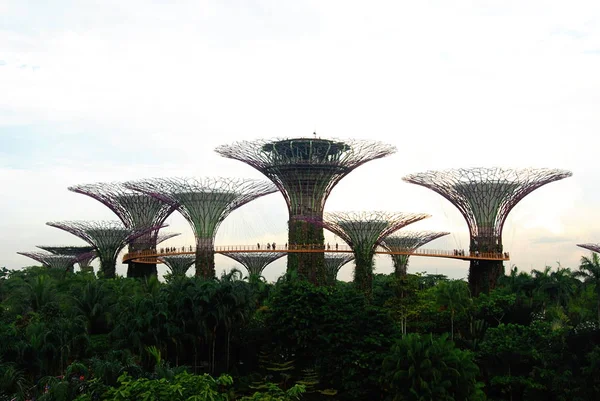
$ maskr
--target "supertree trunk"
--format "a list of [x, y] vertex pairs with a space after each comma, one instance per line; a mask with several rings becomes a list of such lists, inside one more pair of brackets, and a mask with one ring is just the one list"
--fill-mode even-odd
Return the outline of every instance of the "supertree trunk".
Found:
[[[469, 285], [471, 294], [476, 295], [482, 293], [486, 293], [495, 288], [498, 280], [504, 273], [504, 266], [502, 261], [492, 260], [479, 260], [475, 259], [470, 261], [469, 278]], [[479, 253], [502, 253], [503, 249], [500, 238], [492, 236], [475, 238], [471, 240], [470, 251], [476, 255]]]
[[[324, 253], [320, 252], [292, 252], [288, 254], [288, 271], [295, 271], [300, 277], [304, 277], [310, 282], [316, 285], [324, 285], [327, 281], [325, 269], [325, 264]], [[297, 247], [313, 249], [325, 249], [323, 230], [321, 226], [318, 226], [309, 221], [295, 220], [290, 220], [289, 225], [289, 234], [288, 239], [291, 248]]]
[[366, 254], [356, 253], [355, 256], [355, 260], [354, 283], [357, 289], [363, 292], [368, 297], [370, 297], [372, 293], [373, 271], [373, 264], [374, 266], [373, 257], [375, 253], [371, 252]]
[[407, 268], [409, 260], [409, 255], [394, 255], [397, 256], [393, 258], [394, 268], [394, 272], [395, 276], [399, 278], [403, 277], [407, 275]]
[[195, 266], [196, 270], [195, 275], [207, 279], [213, 279], [216, 275], [215, 271], [214, 250], [214, 242], [213, 238], [198, 238], [196, 242], [196, 257]]

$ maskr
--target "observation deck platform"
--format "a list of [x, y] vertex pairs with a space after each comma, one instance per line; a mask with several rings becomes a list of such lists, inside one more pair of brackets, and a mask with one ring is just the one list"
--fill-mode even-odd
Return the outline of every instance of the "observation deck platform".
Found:
[[[318, 247], [307, 245], [275, 246], [275, 248], [258, 245], [227, 245], [214, 247], [214, 253], [220, 254], [227, 253], [264, 253], [266, 252], [277, 253], [352, 253], [351, 247], [347, 245], [342, 245]], [[506, 261], [510, 260], [510, 256], [508, 252], [494, 253], [470, 252], [458, 249], [452, 250], [423, 249], [409, 250], [400, 249], [392, 251], [386, 249], [382, 247], [378, 247], [375, 254], [418, 256], [456, 259], [468, 261], [473, 260], [487, 260]], [[144, 250], [125, 254], [122, 259], [123, 263], [129, 262], [144, 263], [162, 263], [161, 257], [180, 255], [195, 255], [196, 252], [193, 246], [172, 247], [155, 250]]]

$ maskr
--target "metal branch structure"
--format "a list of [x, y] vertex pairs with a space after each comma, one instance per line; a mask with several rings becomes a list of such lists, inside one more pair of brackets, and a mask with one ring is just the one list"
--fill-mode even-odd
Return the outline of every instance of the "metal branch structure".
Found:
[[95, 252], [92, 251], [77, 255], [58, 254], [36, 251], [31, 252], [16, 252], [19, 254], [33, 259], [41, 263], [45, 266], [49, 268], [59, 269], [67, 271], [73, 271], [73, 265], [83, 259], [87, 258]]
[[[422, 246], [436, 239], [451, 233], [448, 232], [416, 231], [402, 231], [384, 238], [381, 243], [383, 247], [391, 252], [407, 251], [412, 252]], [[394, 272], [397, 277], [405, 276], [407, 273], [407, 268], [410, 255], [396, 254], [391, 254], [394, 266]]]
[[339, 271], [343, 266], [353, 260], [355, 255], [351, 254], [325, 253], [325, 263], [326, 283], [331, 286], [335, 285]]
[[[358, 167], [370, 161], [393, 154], [396, 150], [395, 146], [373, 141], [329, 139], [316, 138], [316, 133], [314, 138], [300, 138], [270, 139], [251, 141], [243, 141], [217, 147], [215, 151], [225, 157], [241, 161], [257, 169], [275, 184], [285, 199], [289, 212], [289, 223], [288, 242], [291, 246], [305, 244], [319, 246], [324, 246], [323, 227], [310, 222], [322, 220], [325, 203], [335, 185], [344, 177]], [[297, 271], [300, 276], [307, 277], [311, 282], [318, 284], [325, 280], [324, 267], [324, 256], [320, 254], [295, 254], [288, 255], [288, 271]]]
[[159, 233], [157, 237], [156, 244], [157, 245], [167, 240], [175, 237], [181, 235], [181, 233]]
[[185, 276], [188, 270], [194, 263], [196, 258], [195, 255], [174, 255], [170, 256], [163, 256], [159, 259], [171, 270], [171, 275], [176, 276]]
[[583, 244], [577, 244], [577, 246], [591, 251], [596, 253], [600, 253], [600, 244], [590, 243], [587, 243]]
[[214, 252], [214, 239], [219, 226], [226, 217], [234, 210], [257, 198], [277, 191], [276, 187], [268, 181], [249, 179], [216, 177], [218, 178], [161, 178], [133, 181], [125, 183], [128, 188], [145, 193], [176, 207], [192, 227], [196, 240], [196, 275], [208, 278], [215, 277]]
[[223, 252], [222, 254], [242, 264], [248, 272], [249, 276], [261, 276], [266, 266], [278, 259], [286, 255], [285, 253], [261, 252]]
[[36, 247], [56, 255], [82, 256], [77, 262], [79, 266], [82, 271], [92, 271], [93, 269], [90, 264], [97, 256], [96, 252], [94, 247], [90, 246], [38, 246]]
[[[491, 168], [472, 168], [440, 171], [430, 171], [404, 176], [404, 181], [426, 187], [440, 194], [457, 207], [465, 219], [470, 230], [470, 250], [474, 252], [502, 252], [502, 230], [508, 214], [519, 201], [536, 189], [551, 182], [572, 176], [570, 171], [555, 169], [513, 169]], [[488, 291], [495, 287], [498, 278], [503, 272], [502, 261], [471, 261], [469, 276], [469, 284], [473, 295]]]
[[82, 239], [89, 244], [93, 246], [100, 260], [100, 269], [106, 279], [115, 277], [116, 271], [116, 262], [119, 252], [131, 241], [150, 232], [159, 230], [161, 226], [152, 226], [138, 229], [128, 228], [118, 221], [66, 221], [62, 222], [48, 222], [47, 225], [64, 230]]
[[[88, 196], [102, 203], [114, 212], [127, 228], [138, 229], [148, 227], [159, 227], [163, 225], [167, 217], [175, 210], [175, 206], [148, 195], [129, 189], [121, 183], [111, 182], [113, 183], [98, 183], [78, 185], [69, 187], [70, 191]], [[129, 252], [156, 248], [157, 243], [158, 229], [140, 236], [129, 243]], [[128, 267], [127, 277], [145, 277], [157, 273], [156, 264], [141, 263], [131, 262]]]
[[352, 249], [355, 261], [354, 281], [358, 288], [369, 294], [372, 288], [373, 260], [376, 249], [384, 238], [396, 231], [408, 225], [431, 216], [423, 213], [410, 213], [375, 211], [365, 212], [333, 212], [325, 213], [322, 221], [314, 220], [314, 224], [320, 224], [325, 228], [332, 232], [345, 241]]

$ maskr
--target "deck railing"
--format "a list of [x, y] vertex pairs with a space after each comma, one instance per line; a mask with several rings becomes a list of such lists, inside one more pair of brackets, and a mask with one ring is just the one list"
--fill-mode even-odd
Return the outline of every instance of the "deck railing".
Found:
[[[312, 244], [308, 245], [297, 245], [258, 244], [254, 245], [222, 245], [214, 247], [214, 253], [265, 252], [288, 253], [320, 253], [324, 252], [337, 253], [352, 253], [351, 247], [345, 244], [335, 244], [332, 246], [329, 244], [322, 246]], [[379, 254], [401, 255], [449, 258], [467, 260], [509, 260], [510, 256], [508, 252], [471, 252], [460, 249], [448, 250], [432, 249], [420, 248], [415, 250], [399, 248], [387, 249], [379, 246], [374, 253]], [[178, 247], [171, 247], [138, 251], [125, 254], [122, 262], [126, 262], [140, 259], [141, 263], [151, 263], [150, 261], [163, 256], [169, 256], [191, 254], [197, 253], [194, 246], [180, 246]]]

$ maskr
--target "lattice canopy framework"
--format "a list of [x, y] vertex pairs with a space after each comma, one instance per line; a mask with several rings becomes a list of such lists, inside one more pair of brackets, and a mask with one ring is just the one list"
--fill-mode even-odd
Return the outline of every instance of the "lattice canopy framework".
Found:
[[115, 277], [116, 271], [116, 262], [119, 252], [132, 240], [150, 232], [159, 230], [161, 227], [153, 226], [140, 229], [127, 228], [120, 221], [65, 221], [63, 222], [48, 222], [47, 225], [64, 230], [82, 239], [92, 246], [93, 246], [100, 260], [100, 269], [106, 278], [111, 278]]
[[[384, 238], [381, 244], [383, 247], [391, 252], [401, 252], [403, 251], [412, 252], [422, 246], [436, 239], [451, 233], [448, 232], [416, 231], [400, 231], [396, 233]], [[395, 254], [391, 254], [394, 266], [395, 276], [405, 276], [407, 273], [407, 268], [409, 259], [409, 255]]]
[[600, 244], [590, 243], [587, 243], [583, 244], [577, 244], [577, 246], [591, 251], [596, 253], [600, 253]]
[[[502, 229], [509, 213], [515, 205], [529, 193], [546, 184], [571, 176], [571, 172], [564, 170], [539, 168], [533, 169], [472, 168], [440, 171], [430, 171], [406, 176], [402, 180], [426, 187], [440, 194], [457, 207], [466, 220], [471, 236], [470, 250], [474, 252], [502, 252]], [[502, 262], [490, 261], [472, 261], [469, 279], [472, 293], [476, 295], [494, 287], [498, 277], [502, 274]], [[480, 272], [473, 270], [480, 268]]]
[[[165, 220], [176, 208], [175, 206], [143, 193], [131, 190], [120, 183], [98, 183], [79, 185], [68, 187], [70, 191], [86, 195], [102, 203], [114, 212], [127, 228], [137, 229], [154, 226], [159, 227], [164, 224]], [[157, 244], [158, 229], [142, 235], [130, 242], [129, 247], [130, 252], [148, 249], [155, 249]], [[141, 277], [156, 273], [156, 264], [141, 264], [133, 262], [128, 266], [128, 277]]]
[[163, 256], [159, 259], [164, 262], [166, 266], [170, 269], [172, 276], [185, 276], [188, 270], [194, 263], [196, 258], [195, 255], [174, 255], [170, 256]]
[[157, 245], [161, 243], [177, 236], [181, 235], [181, 233], [159, 233], [157, 237], [156, 244]]
[[278, 259], [286, 255], [285, 253], [261, 252], [223, 252], [222, 254], [242, 264], [248, 272], [249, 275], [261, 276], [266, 266]]
[[[306, 218], [321, 220], [325, 203], [332, 190], [339, 181], [356, 168], [369, 161], [393, 154], [396, 150], [395, 146], [373, 141], [328, 139], [315, 138], [289, 138], [267, 139], [252, 141], [242, 141], [229, 145], [223, 145], [216, 148], [216, 152], [225, 157], [241, 161], [255, 168], [269, 178], [279, 189], [286, 201], [289, 211], [289, 232], [288, 241], [289, 245], [309, 244], [322, 246], [324, 242], [322, 227], [307, 222]], [[324, 279], [323, 270], [324, 256], [317, 253], [291, 253], [288, 257], [288, 271], [295, 271], [317, 284]]]
[[82, 259], [89, 258], [93, 251], [77, 255], [58, 254], [36, 251], [30, 252], [16, 252], [19, 254], [33, 259], [41, 263], [45, 266], [49, 268], [59, 269], [72, 272], [74, 264], [79, 262]]
[[91, 262], [97, 257], [94, 247], [90, 246], [38, 246], [36, 247], [56, 255], [85, 256], [78, 259], [77, 263], [78, 263], [82, 271], [88, 271], [92, 270]]
[[249, 179], [216, 177], [218, 178], [160, 178], [135, 181], [124, 183], [128, 188], [145, 193], [176, 207], [190, 224], [194, 232], [196, 240], [196, 274], [207, 278], [215, 276], [214, 261], [214, 239], [218, 228], [224, 219], [234, 210], [257, 198], [277, 191], [276, 187], [268, 181]]
[[335, 285], [338, 273], [343, 266], [353, 260], [355, 255], [346, 253], [325, 253], [325, 269], [327, 281], [327, 285]]
[[358, 287], [369, 294], [372, 287], [373, 259], [376, 249], [384, 238], [401, 228], [431, 216], [423, 213], [408, 213], [377, 211], [368, 211], [366, 212], [341, 212], [325, 213], [322, 222], [315, 220], [315, 224], [321, 224], [327, 229], [341, 238], [352, 248], [355, 259], [355, 267], [354, 281]]

